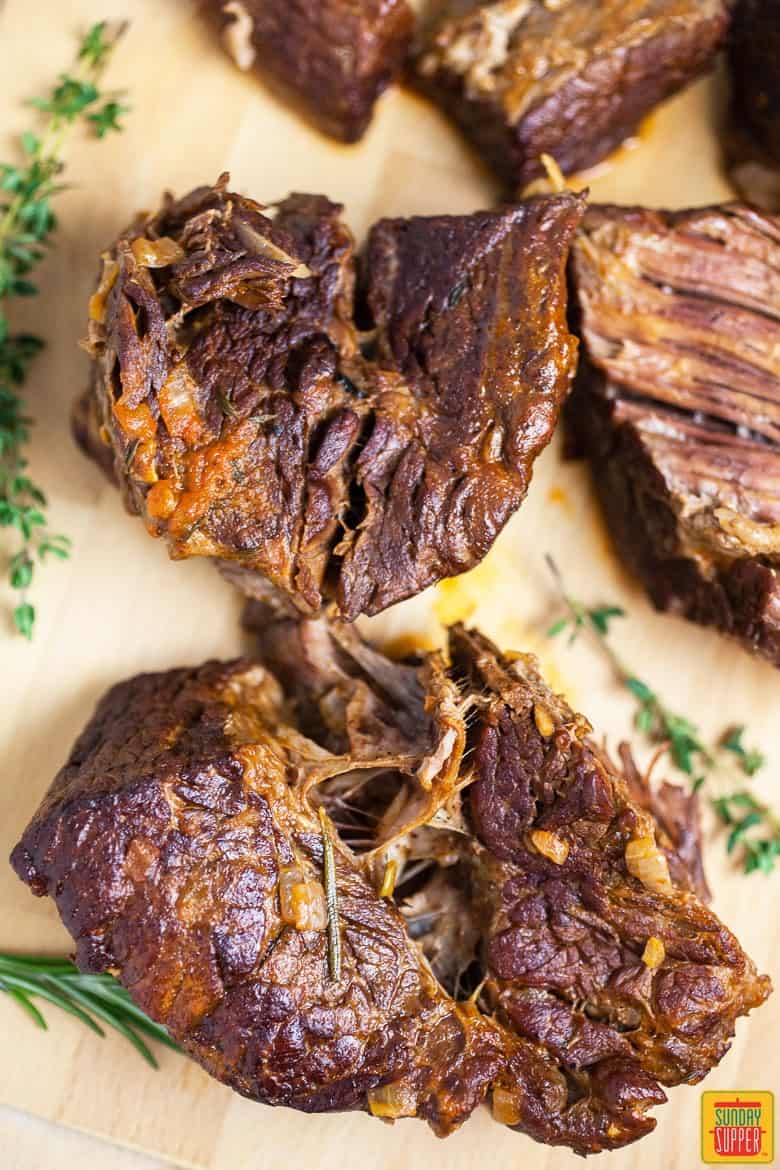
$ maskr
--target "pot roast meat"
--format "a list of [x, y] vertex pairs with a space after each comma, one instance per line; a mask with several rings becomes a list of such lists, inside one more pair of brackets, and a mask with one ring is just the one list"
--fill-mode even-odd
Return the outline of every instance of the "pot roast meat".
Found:
[[[353, 241], [336, 205], [321, 197], [292, 195], [268, 216], [258, 204], [227, 191], [223, 180], [214, 188], [202, 188], [134, 225], [104, 256], [103, 276], [90, 308], [94, 407], [80, 406], [114, 450], [114, 469], [130, 509], [142, 515], [151, 534], [165, 537], [171, 556], [211, 555], [248, 594], [262, 595], [266, 578], [312, 614], [333, 599], [345, 618], [376, 612], [480, 561], [526, 493], [534, 460], [550, 439], [573, 374], [577, 346], [566, 327], [565, 267], [569, 244], [585, 204], [571, 193], [471, 215], [382, 220], [370, 231], [362, 277], [365, 305], [355, 305]], [[376, 326], [371, 334], [358, 334], [354, 313], [367, 306]], [[100, 440], [87, 440], [88, 454]]]
[[567, 0], [490, 0], [476, 3], [448, 0], [417, 55], [414, 70], [417, 84], [447, 111], [511, 190], [545, 174], [541, 154], [551, 155], [566, 174], [595, 165], [636, 131], [644, 115], [710, 67], [727, 28], [729, 6], [722, 0]]
[[255, 68], [324, 132], [346, 142], [357, 142], [368, 128], [376, 100], [400, 73], [411, 41], [414, 14], [405, 0], [213, 0], [208, 3], [221, 29], [222, 41], [239, 69]]
[[[495, 1118], [545, 1142], [587, 1153], [620, 1146], [654, 1128], [647, 1109], [665, 1099], [661, 1086], [700, 1079], [725, 1053], [737, 1017], [763, 1001], [770, 989], [729, 932], [697, 898], [682, 855], [674, 868], [656, 845], [652, 815], [631, 801], [621, 775], [587, 737], [588, 725], [546, 688], [529, 656], [502, 657], [486, 639], [457, 627], [451, 632], [450, 667], [438, 653], [394, 664], [364, 643], [345, 623], [283, 617], [256, 603], [247, 620], [258, 631], [260, 658], [136, 677], [107, 693], [13, 853], [12, 864], [37, 895], [51, 895], [75, 940], [77, 964], [87, 971], [113, 970], [137, 1002], [211, 1073], [247, 1097], [310, 1111], [365, 1109], [383, 1118], [418, 1116], [446, 1136], [490, 1093]], [[320, 806], [325, 808], [334, 837], [343, 968], [335, 979], [328, 962]], [[392, 861], [397, 877], [383, 892]]]
[[599, 1086], [621, 1068], [629, 1086], [636, 1075], [639, 1101], [656, 1086], [696, 1082], [727, 1052], [735, 1019], [764, 1000], [769, 989], [730, 933], [692, 891], [697, 877], [677, 855], [681, 884], [674, 883], [666, 849], [671, 843], [646, 810], [632, 801], [624, 777], [589, 737], [590, 726], [546, 686], [531, 655], [504, 657], [482, 636], [455, 626], [450, 639], [453, 668], [475, 693], [486, 692], [473, 732], [475, 779], [468, 792], [476, 835], [489, 852], [481, 874], [487, 998], [498, 1020], [527, 1039], [545, 1045], [579, 1084], [584, 1102], [590, 1100], [589, 1078], [594, 1072]]
[[641, 578], [655, 605], [738, 638], [747, 648], [780, 666], [780, 218], [734, 204], [676, 213], [609, 207], [591, 208], [572, 254], [574, 293], [584, 352], [567, 415], [572, 446], [588, 455], [611, 533], [622, 557]]
[[[140, 676], [110, 690], [60, 773], [13, 862], [37, 892], [51, 891], [76, 942], [76, 960], [85, 971], [115, 969], [139, 1006], [162, 1023], [207, 1070], [246, 1096], [311, 1111], [364, 1107], [368, 1092], [389, 1084], [393, 1089], [387, 1107], [422, 1116], [443, 1134], [464, 1119], [483, 1096], [499, 1064], [498, 1032], [488, 1019], [467, 1018], [424, 968], [393, 904], [378, 897], [344, 850], [337, 850], [337, 876], [343, 943], [342, 979], [329, 979], [323, 912], [322, 843], [318, 820], [304, 793], [312, 778], [358, 766], [324, 752], [286, 723], [282, 691], [259, 663], [209, 663], [198, 669]], [[289, 896], [309, 894], [313, 929], [297, 929], [282, 906], [282, 888], [294, 881]], [[421, 727], [420, 747], [428, 747], [428, 727]]]
[[780, 212], [780, 7], [776, 0], [738, 0], [733, 13], [728, 44], [731, 81], [731, 117], [725, 140], [731, 179], [745, 198], [768, 211]]

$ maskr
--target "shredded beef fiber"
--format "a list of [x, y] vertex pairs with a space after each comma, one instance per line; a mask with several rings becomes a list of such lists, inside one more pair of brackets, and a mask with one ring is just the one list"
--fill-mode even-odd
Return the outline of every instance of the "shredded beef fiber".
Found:
[[612, 207], [591, 207], [572, 253], [574, 304], [584, 350], [567, 415], [572, 446], [590, 456], [595, 483], [618, 551], [641, 578], [656, 606], [737, 637], [746, 648], [780, 666], [780, 218], [741, 204], [670, 213]]

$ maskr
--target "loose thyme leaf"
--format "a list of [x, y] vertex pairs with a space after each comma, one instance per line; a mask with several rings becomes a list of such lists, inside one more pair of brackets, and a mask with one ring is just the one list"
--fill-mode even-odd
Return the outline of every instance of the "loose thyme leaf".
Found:
[[[40, 133], [27, 129], [20, 134], [21, 164], [0, 163], [0, 302], [37, 295], [38, 288], [28, 275], [45, 256], [57, 223], [50, 201], [66, 188], [59, 179], [64, 166], [62, 150], [66, 133], [80, 123], [99, 138], [120, 127], [119, 119], [127, 109], [115, 96], [102, 93], [98, 82], [121, 30], [111, 33], [105, 21], [93, 26], [81, 42], [74, 69], [60, 75], [48, 95], [32, 99], [29, 104], [48, 117]], [[44, 494], [26, 471], [27, 463], [23, 451], [29, 440], [32, 420], [27, 416], [19, 390], [26, 380], [30, 365], [45, 343], [38, 337], [25, 332], [13, 333], [4, 307], [0, 304], [0, 527], [17, 531], [20, 547], [8, 559], [8, 583], [20, 596], [13, 610], [14, 626], [23, 637], [32, 638], [36, 612], [27, 595], [34, 579], [34, 564], [50, 554], [64, 560], [69, 554], [69, 541], [64, 536], [48, 532]]]
[[87, 115], [87, 119], [91, 124], [97, 137], [101, 139], [112, 130], [121, 131], [122, 127], [119, 123], [119, 118], [128, 111], [129, 107], [112, 100], [105, 103], [103, 107], [96, 111]]
[[770, 874], [780, 853], [780, 822], [774, 813], [749, 792], [737, 791], [713, 800], [713, 806], [720, 819], [730, 830], [727, 840], [727, 852], [733, 854], [739, 847], [744, 873], [761, 872]]
[[327, 816], [324, 807], [320, 805], [319, 814], [322, 832], [324, 883], [328, 916], [327, 930], [328, 934], [328, 955], [329, 973], [332, 980], [338, 982], [341, 976], [341, 935], [338, 908], [338, 898], [334, 849]]
[[609, 624], [614, 618], [625, 617], [625, 612], [621, 607], [608, 605], [587, 610], [587, 614], [590, 621], [597, 632], [603, 635], [607, 635], [609, 631]]
[[758, 750], [747, 750], [741, 741], [745, 731], [745, 726], [736, 726], [722, 739], [722, 747], [739, 758], [741, 768], [748, 776], [752, 776], [763, 767], [766, 761], [765, 756]]

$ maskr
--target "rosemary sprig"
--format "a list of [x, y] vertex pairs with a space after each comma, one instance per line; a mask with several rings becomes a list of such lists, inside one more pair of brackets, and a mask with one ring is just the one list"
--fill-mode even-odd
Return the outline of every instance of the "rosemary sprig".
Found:
[[0, 954], [0, 989], [14, 999], [39, 1027], [47, 1029], [46, 1018], [33, 1001], [38, 998], [52, 1004], [76, 1018], [100, 1036], [105, 1036], [103, 1025], [113, 1028], [128, 1040], [152, 1067], [158, 1068], [157, 1060], [143, 1037], [148, 1037], [178, 1052], [178, 1047], [162, 1026], [154, 1022], [135, 1005], [128, 993], [110, 974], [82, 974], [71, 961], [62, 959]]
[[[669, 709], [653, 688], [636, 676], [621, 659], [608, 639], [609, 629], [608, 620], [594, 619], [592, 615], [623, 616], [623, 611], [617, 606], [588, 607], [570, 596], [565, 589], [560, 571], [549, 555], [546, 560], [558, 586], [567, 614], [548, 629], [548, 636], [553, 636], [570, 627], [570, 645], [583, 631], [590, 632], [609, 661], [618, 680], [634, 696], [638, 704], [634, 719], [636, 727], [654, 742], [666, 745], [673, 762], [682, 772], [691, 777], [693, 791], [700, 789], [717, 764], [717, 748], [706, 746], [695, 723]], [[713, 799], [712, 804], [722, 823], [731, 829], [726, 843], [727, 853], [739, 855], [745, 872], [770, 872], [780, 854], [780, 819], [773, 810], [746, 791], [739, 789]], [[743, 772], [752, 777], [766, 762], [761, 751], [746, 749], [741, 741], [746, 729], [740, 726], [731, 729], [719, 741], [720, 747], [737, 757]]]
[[41, 132], [24, 131], [20, 136], [21, 164], [0, 163], [0, 527], [15, 530], [19, 547], [8, 560], [8, 583], [19, 596], [12, 613], [17, 632], [31, 639], [36, 615], [28, 596], [36, 564], [50, 558], [67, 559], [70, 551], [69, 537], [48, 531], [45, 494], [30, 476], [24, 450], [29, 441], [31, 422], [20, 393], [30, 366], [45, 344], [41, 338], [25, 332], [12, 332], [3, 303], [16, 297], [32, 297], [39, 291], [28, 275], [45, 256], [58, 223], [50, 202], [64, 187], [59, 179], [64, 167], [62, 153], [67, 134], [78, 124], [86, 125], [98, 138], [120, 128], [119, 119], [127, 108], [114, 96], [101, 93], [98, 83], [122, 28], [110, 32], [104, 21], [93, 26], [82, 40], [73, 69], [60, 75], [47, 96], [33, 99], [28, 103], [46, 116]]
[[324, 883], [328, 917], [327, 929], [328, 935], [328, 957], [329, 973], [332, 980], [338, 982], [341, 976], [341, 934], [338, 907], [338, 900], [334, 849], [327, 815], [322, 804], [319, 808], [319, 817], [322, 831]]

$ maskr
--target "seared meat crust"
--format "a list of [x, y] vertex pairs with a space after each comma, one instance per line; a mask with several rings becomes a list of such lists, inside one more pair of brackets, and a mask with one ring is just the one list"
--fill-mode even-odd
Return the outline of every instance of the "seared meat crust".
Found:
[[415, 79], [422, 89], [443, 106], [512, 191], [545, 174], [541, 154], [551, 154], [566, 174], [595, 165], [635, 131], [643, 117], [655, 106], [709, 68], [728, 25], [728, 5], [722, 0], [564, 0], [553, 4], [540, 0], [486, 0], [465, 5], [459, 0], [449, 0], [416, 58]]
[[[654, 1128], [646, 1110], [665, 1099], [660, 1086], [698, 1080], [725, 1053], [737, 1017], [762, 1002], [770, 990], [732, 936], [691, 890], [692, 874], [667, 833], [659, 850], [650, 813], [631, 801], [622, 776], [587, 738], [588, 725], [547, 689], [528, 656], [503, 657], [481, 636], [455, 627], [451, 640], [452, 673], [437, 654], [398, 665], [383, 658], [343, 623], [278, 618], [257, 604], [247, 620], [258, 629], [262, 662], [217, 663], [133, 679], [108, 692], [14, 852], [12, 864], [36, 894], [51, 894], [75, 940], [77, 962], [86, 971], [114, 970], [140, 1006], [158, 1021], [212, 1074], [251, 1098], [310, 1111], [366, 1108], [382, 1117], [419, 1116], [443, 1136], [460, 1124], [489, 1092], [496, 1118], [544, 1141], [586, 1153], [622, 1145]], [[337, 981], [328, 966], [319, 803], [335, 829], [343, 966]], [[376, 892], [391, 859], [397, 870], [395, 901]], [[467, 965], [478, 967], [476, 994], [463, 999], [461, 975]]]
[[583, 358], [567, 413], [572, 445], [590, 456], [596, 484], [617, 549], [643, 581], [655, 605], [735, 636], [749, 649], [780, 666], [780, 338], [780, 218], [735, 204], [676, 213], [598, 206], [589, 210], [571, 259], [575, 302], [583, 343]]
[[91, 306], [90, 338], [95, 359], [93, 389], [102, 432], [114, 451], [114, 469], [130, 509], [142, 515], [151, 534], [164, 536], [172, 556], [208, 555], [219, 559], [230, 578], [250, 594], [262, 594], [265, 577], [308, 613], [332, 598], [345, 618], [376, 612], [478, 562], [525, 496], [534, 459], [550, 440], [575, 367], [576, 343], [566, 329], [564, 273], [569, 244], [583, 210], [583, 200], [569, 193], [475, 215], [379, 221], [366, 247], [363, 283], [376, 334], [361, 338], [355, 326], [353, 243], [337, 207], [319, 196], [290, 196], [270, 220], [258, 204], [226, 191], [222, 184], [167, 203], [156, 216], [140, 221], [105, 254], [103, 279]]
[[405, 0], [208, 0], [221, 26], [223, 40], [240, 69], [255, 67], [324, 132], [348, 143], [359, 140], [368, 127], [376, 100], [400, 73], [409, 47], [413, 26], [413, 13]]

